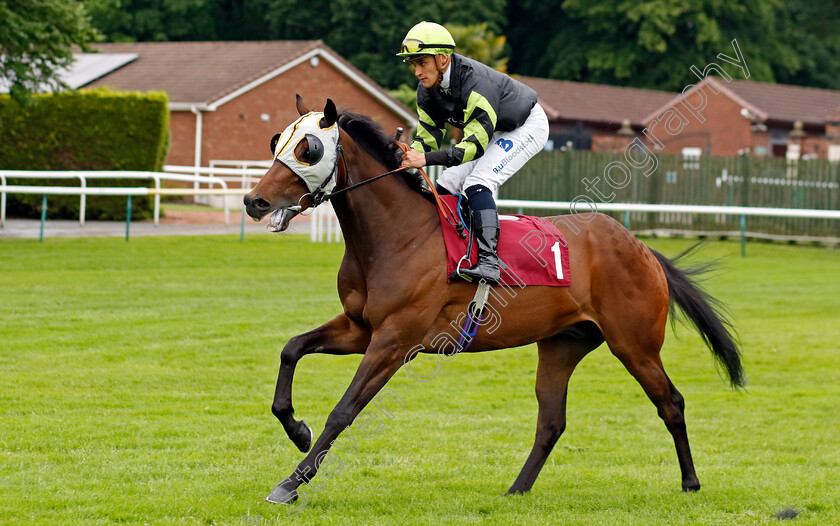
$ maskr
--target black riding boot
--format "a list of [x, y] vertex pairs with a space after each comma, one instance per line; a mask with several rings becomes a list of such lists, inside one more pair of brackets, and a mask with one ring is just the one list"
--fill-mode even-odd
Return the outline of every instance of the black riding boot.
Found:
[[497, 250], [500, 228], [497, 210], [493, 209], [473, 210], [473, 228], [478, 247], [478, 260], [477, 264], [461, 271], [461, 274], [468, 276], [475, 282], [483, 279], [488, 283], [492, 285], [498, 284], [500, 280], [500, 261], [497, 254]]

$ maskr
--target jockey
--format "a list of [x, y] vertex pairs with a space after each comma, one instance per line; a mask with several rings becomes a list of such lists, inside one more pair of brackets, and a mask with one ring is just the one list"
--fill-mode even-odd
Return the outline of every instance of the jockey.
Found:
[[[537, 94], [533, 89], [479, 62], [454, 53], [455, 43], [449, 32], [439, 24], [421, 21], [408, 32], [397, 55], [413, 66], [415, 76], [420, 80], [417, 90], [418, 129], [409, 149], [403, 157], [401, 168], [422, 168], [428, 165], [442, 165], [446, 167], [435, 186], [440, 194], [465, 193], [473, 216], [473, 224], [478, 246], [478, 264], [461, 271], [475, 281], [483, 279], [492, 285], [501, 281], [497, 248], [500, 228], [497, 209], [494, 197], [499, 187], [546, 145], [549, 128], [546, 114], [537, 102]], [[463, 140], [443, 149], [442, 144], [446, 123], [463, 130]]]

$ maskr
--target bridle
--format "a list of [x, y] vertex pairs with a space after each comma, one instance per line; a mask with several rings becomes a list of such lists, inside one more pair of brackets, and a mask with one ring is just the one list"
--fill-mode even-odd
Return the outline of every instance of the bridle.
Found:
[[[373, 182], [379, 179], [401, 172], [406, 169], [399, 168], [386, 172], [357, 183], [353, 183], [350, 175], [349, 167], [346, 161], [343, 148], [341, 144], [341, 133], [339, 132], [336, 148], [336, 161], [328, 177], [312, 192], [307, 192], [302, 195], [297, 204], [289, 208], [300, 213], [302, 208], [301, 203], [304, 198], [309, 197], [313, 200], [312, 208], [316, 207], [326, 201], [355, 189]], [[344, 188], [331, 192], [327, 194], [324, 189], [336, 174], [340, 163], [344, 164], [345, 178], [353, 184]], [[434, 188], [425, 173], [421, 171], [432, 189]], [[399, 127], [397, 133], [397, 137], [401, 136], [403, 132], [403, 128]], [[275, 162], [282, 162], [276, 159]]]
[[[299, 199], [297, 205], [293, 205], [287, 208], [295, 213], [302, 213], [303, 207], [301, 203], [305, 197], [309, 197], [313, 200], [312, 209], [325, 202], [358, 188], [388, 176], [402, 172], [407, 169], [399, 168], [375, 176], [357, 183], [352, 183], [348, 165], [341, 142], [341, 132], [340, 127], [336, 144], [335, 162], [327, 178], [314, 191], [304, 193]], [[462, 233], [463, 225], [458, 217], [445, 201], [441, 199], [430, 179], [423, 169], [418, 169], [427, 183], [430, 191], [433, 195], [438, 206], [447, 222], [456, 227]], [[344, 165], [345, 178], [353, 184], [328, 193], [324, 190], [338, 172], [339, 162]], [[398, 141], [404, 130], [398, 126], [395, 142], [400, 149], [404, 152], [408, 150], [408, 146]], [[275, 162], [283, 164], [279, 159], [275, 158]]]

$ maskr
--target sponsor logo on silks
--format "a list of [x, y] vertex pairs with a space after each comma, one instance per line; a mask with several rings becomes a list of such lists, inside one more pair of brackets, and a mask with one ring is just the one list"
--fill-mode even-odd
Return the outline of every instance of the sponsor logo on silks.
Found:
[[[504, 168], [504, 167], [520, 153], [524, 151], [526, 146], [535, 140], [532, 136], [528, 136], [524, 143], [520, 145], [511, 153], [502, 158], [500, 164], [493, 168], [493, 172], [499, 174]], [[513, 142], [509, 140], [499, 139], [495, 143], [507, 152], [514, 148]]]
[[500, 147], [506, 152], [510, 151], [513, 147], [513, 142], [509, 140], [506, 140], [502, 138], [501, 138], [495, 142]]

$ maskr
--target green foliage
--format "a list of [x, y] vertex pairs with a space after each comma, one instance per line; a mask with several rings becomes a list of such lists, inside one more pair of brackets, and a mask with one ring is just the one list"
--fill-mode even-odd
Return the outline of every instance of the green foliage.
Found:
[[218, 36], [215, 25], [220, 2], [211, 0], [87, 0], [86, 7], [94, 24], [101, 29], [107, 40], [114, 42], [137, 41], [217, 40]]
[[501, 72], [507, 72], [508, 57], [504, 56], [506, 39], [504, 35], [498, 35], [488, 30], [487, 23], [461, 25], [447, 24], [446, 26], [457, 45], [456, 52], [463, 55], [481, 62]]
[[401, 84], [398, 88], [388, 91], [390, 95], [409, 107], [416, 110], [416, 102], [417, 88], [408, 84]]
[[568, 0], [560, 6], [529, 0], [514, 1], [518, 8], [511, 9], [511, 45], [521, 52], [510, 65], [518, 73], [543, 77], [672, 90], [682, 89], [687, 83], [695, 80], [688, 70], [691, 65], [703, 67], [721, 52], [734, 56], [730, 40], [737, 39], [749, 67], [751, 80], [772, 81], [774, 68], [791, 68], [795, 60], [793, 51], [778, 39], [773, 29], [779, 0], [703, 0], [695, 2], [675, 2], [667, 0]]
[[[681, 89], [695, 78], [688, 72], [691, 65], [703, 66], [722, 52], [731, 54], [731, 39], [737, 39], [750, 67], [751, 79], [840, 89], [840, 0], [813, 2], [809, 0], [617, 0], [492, 0], [485, 2], [455, 2], [451, 0], [432, 0], [411, 6], [408, 18], [405, 6], [385, 0], [311, 0], [303, 3], [290, 0], [87, 0], [85, 4], [95, 24], [111, 41], [321, 39], [386, 89], [414, 83], [413, 78], [394, 55], [403, 37], [411, 26], [423, 19], [453, 26], [486, 25], [487, 33], [505, 37], [512, 48], [508, 70], [516, 74], [671, 90]], [[473, 37], [455, 39], [463, 52]]]
[[[0, 167], [7, 169], [34, 170], [123, 170], [160, 171], [168, 145], [169, 114], [167, 97], [162, 91], [143, 94], [98, 89], [33, 96], [32, 103], [22, 106], [7, 96], [0, 96], [0, 126], [3, 130], [4, 140], [0, 142]], [[125, 197], [90, 196], [87, 200], [87, 218], [92, 219], [125, 219]], [[50, 196], [48, 207], [50, 217], [78, 218], [79, 198], [71, 196]], [[36, 217], [42, 196], [9, 194], [9, 214]], [[133, 198], [133, 218], [149, 217], [151, 212], [151, 198]], [[146, 186], [148, 181], [124, 180], [90, 181], [90, 186]], [[68, 185], [67, 181], [9, 179], [9, 184]]]
[[96, 26], [112, 41], [221, 40], [255, 40], [259, 39], [322, 40], [357, 67], [385, 87], [392, 88], [412, 81], [412, 75], [395, 55], [404, 36], [415, 23], [426, 20], [460, 25], [486, 23], [489, 31], [500, 34], [505, 24], [505, 0], [491, 0], [481, 3], [467, 3], [448, 0], [431, 0], [411, 9], [412, 17], [405, 17], [405, 6], [386, 0], [312, 0], [304, 3], [287, 0], [243, 0], [228, 2], [213, 0], [88, 0], [87, 5]]
[[777, 81], [783, 83], [840, 90], [840, 0], [825, 0], [818, 2], [807, 0], [786, 0], [778, 9], [775, 35], [793, 50], [795, 60], [787, 67], [774, 67], [774, 73]]
[[[412, 18], [405, 16], [405, 6], [386, 0], [374, 0], [362, 7], [356, 0], [336, 0], [331, 3], [333, 25], [318, 37], [326, 35], [325, 42], [382, 85], [392, 88], [404, 83], [417, 84], [411, 72], [395, 55], [404, 36], [412, 26], [423, 20], [432, 21], [442, 24], [468, 25], [484, 22], [490, 31], [501, 32], [506, 21], [504, 15], [505, 0], [493, 0], [478, 3], [468, 2], [454, 2], [447, 0], [432, 0], [411, 7]], [[460, 45], [456, 38], [456, 46]]]
[[0, 0], [0, 83], [5, 82], [10, 85], [9, 91], [15, 100], [22, 101], [31, 93], [41, 91], [46, 87], [57, 89], [65, 86], [58, 76], [58, 72], [72, 63], [73, 45], [86, 50], [89, 43], [97, 38], [98, 32], [92, 27], [81, 3], [73, 0]]

